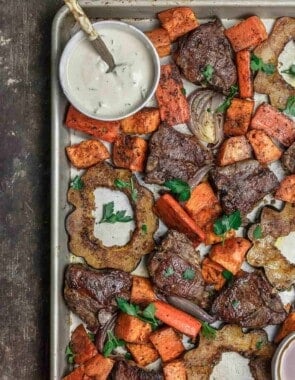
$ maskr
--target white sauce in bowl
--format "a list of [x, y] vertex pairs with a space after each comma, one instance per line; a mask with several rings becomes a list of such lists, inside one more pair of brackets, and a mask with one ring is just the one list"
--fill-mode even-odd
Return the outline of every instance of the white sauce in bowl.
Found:
[[97, 118], [118, 118], [123, 115], [130, 113], [141, 105], [149, 94], [153, 85], [155, 73], [153, 58], [150, 52], [143, 42], [129, 31], [121, 30], [109, 26], [98, 29], [100, 35], [113, 55], [117, 67], [111, 73], [107, 73], [108, 66], [100, 57], [86, 37], [81, 39], [77, 44], [69, 56], [67, 63], [66, 72], [69, 91], [78, 104], [90, 114], [97, 115]]

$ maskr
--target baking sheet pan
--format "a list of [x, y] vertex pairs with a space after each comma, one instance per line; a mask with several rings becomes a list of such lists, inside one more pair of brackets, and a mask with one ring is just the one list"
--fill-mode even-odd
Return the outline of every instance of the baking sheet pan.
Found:
[[[67, 247], [68, 236], [65, 230], [65, 218], [72, 208], [67, 204], [66, 196], [71, 176], [73, 172], [66, 158], [64, 147], [82, 137], [65, 128], [63, 123], [68, 103], [61, 91], [58, 79], [58, 65], [61, 53], [71, 34], [78, 30], [72, 16], [64, 6], [57, 14], [54, 20], [52, 28], [52, 49], [51, 62], [52, 68], [51, 77], [52, 89], [51, 93], [52, 109], [52, 138], [51, 142], [52, 152], [51, 205], [51, 304], [50, 379], [59, 379], [64, 375], [67, 368], [64, 351], [69, 340], [73, 317], [63, 301], [62, 293], [63, 285], [63, 277], [65, 266], [72, 260]], [[156, 24], [155, 15], [159, 11], [176, 6], [189, 6], [194, 9], [200, 20], [214, 16], [220, 17], [226, 25], [233, 24], [235, 19], [241, 18], [254, 14], [259, 15], [270, 28], [273, 18], [286, 15], [295, 17], [295, 1], [268, 1], [260, 0], [259, 4], [255, 1], [169, 1], [165, 0], [151, 1], [138, 0], [120, 1], [90, 1], [80, 1], [86, 12], [93, 20], [108, 18], [122, 19], [135, 25], [145, 30], [150, 29]], [[244, 363], [245, 370], [241, 370], [242, 363], [237, 365], [235, 380], [247, 380], [251, 378]], [[225, 378], [226, 370], [224, 367], [215, 369], [210, 379], [221, 380]], [[228, 354], [225, 362], [232, 368], [234, 363], [240, 363], [242, 359]]]

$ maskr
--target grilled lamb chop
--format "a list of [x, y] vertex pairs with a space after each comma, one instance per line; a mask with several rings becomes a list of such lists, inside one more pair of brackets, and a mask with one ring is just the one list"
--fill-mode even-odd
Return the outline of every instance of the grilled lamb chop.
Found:
[[212, 157], [211, 153], [200, 145], [196, 137], [178, 132], [173, 128], [162, 124], [158, 130], [153, 135], [149, 142], [149, 154], [146, 167], [146, 172], [145, 181], [148, 183], [153, 183], [162, 184], [167, 180], [174, 178], [183, 179], [181, 180], [187, 181], [194, 176], [199, 169], [205, 165], [212, 163]]
[[246, 160], [234, 164], [222, 167], [216, 167], [210, 171], [211, 180], [218, 192], [221, 202], [222, 207], [225, 213], [229, 214], [238, 209], [244, 215], [250, 212], [259, 201], [266, 195], [274, 191], [278, 187], [279, 182], [274, 173], [266, 167], [263, 167], [257, 160]]
[[199, 255], [193, 247], [189, 239], [183, 234], [177, 231], [171, 230], [164, 239], [151, 259], [148, 264], [148, 269], [153, 282], [159, 291], [166, 295], [174, 295], [194, 301], [202, 307], [206, 307], [208, 300], [207, 294], [204, 290], [204, 283], [201, 272], [199, 261]]
[[162, 373], [154, 371], [148, 371], [134, 365], [129, 364], [125, 361], [117, 361], [112, 371], [111, 375], [111, 379], [114, 380], [163, 380], [164, 378], [162, 374]]
[[98, 329], [99, 325], [98, 315], [100, 310], [104, 309], [110, 312], [116, 311], [116, 303], [115, 298], [118, 297], [129, 299], [131, 286], [131, 275], [125, 272], [117, 270], [96, 270], [90, 269], [81, 264], [72, 264], [68, 266], [65, 275], [65, 280], [64, 297], [68, 307], [82, 319], [90, 330], [94, 332]]
[[279, 324], [284, 321], [287, 315], [281, 300], [265, 277], [261, 272], [258, 271], [250, 273], [245, 273], [235, 279], [232, 285], [222, 291], [220, 295], [215, 300], [212, 306], [212, 312], [221, 320], [228, 323], [236, 324], [242, 327], [255, 328], [261, 328], [268, 325]]
[[[224, 35], [224, 29], [220, 20], [217, 20], [203, 24], [198, 27], [193, 31], [180, 39], [178, 48], [174, 56], [177, 65], [181, 68], [184, 75], [189, 81], [199, 84], [202, 83], [211, 86], [218, 91], [227, 93], [231, 86], [235, 84], [237, 80], [236, 68], [234, 62], [232, 49], [230, 43]], [[208, 64], [213, 68], [212, 78], [205, 78], [203, 72]]]
[[291, 173], [295, 173], [295, 141], [287, 150], [283, 155], [282, 160], [282, 162], [285, 168]]

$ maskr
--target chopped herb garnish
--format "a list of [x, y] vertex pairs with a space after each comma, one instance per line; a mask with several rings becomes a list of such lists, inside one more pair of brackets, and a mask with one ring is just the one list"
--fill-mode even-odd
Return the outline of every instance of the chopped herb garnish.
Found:
[[119, 339], [112, 333], [113, 332], [109, 330], [108, 329], [107, 334], [108, 339], [103, 348], [103, 355], [106, 357], [110, 356], [110, 355], [113, 351], [115, 349], [118, 347], [121, 347], [125, 345], [125, 344], [124, 340], [120, 339]]
[[202, 74], [207, 82], [209, 82], [212, 78], [214, 71], [214, 69], [212, 65], [208, 64], [207, 64], [202, 71]]
[[232, 229], [237, 230], [238, 230], [242, 223], [241, 215], [239, 210], [235, 211], [229, 215], [224, 215], [216, 220], [213, 225], [214, 233], [219, 236], [222, 236], [224, 242], [225, 237], [226, 233]]
[[133, 201], [135, 202], [137, 201], [138, 193], [137, 189], [134, 186], [134, 182], [132, 176], [130, 180], [131, 181], [125, 181], [118, 179], [115, 180], [114, 183], [117, 188], [121, 189], [125, 188], [129, 188], [131, 191], [131, 196]]
[[236, 85], [234, 85], [230, 87], [229, 95], [226, 98], [223, 103], [219, 105], [219, 106], [215, 111], [215, 113], [222, 113], [226, 111], [229, 107], [231, 103], [232, 100], [238, 92], [238, 86]]
[[286, 107], [283, 112], [287, 115], [295, 117], [295, 96], [290, 96], [287, 101]]
[[159, 326], [159, 322], [156, 318], [155, 315], [156, 309], [154, 304], [152, 303], [150, 303], [142, 312], [140, 319], [144, 320], [146, 322], [150, 323], [153, 329], [155, 329]]
[[265, 343], [263, 340], [260, 340], [256, 342], [256, 347], [259, 351]]
[[180, 179], [173, 179], [165, 181], [164, 186], [170, 189], [173, 195], [177, 196], [178, 200], [183, 202], [188, 200], [190, 197], [191, 193], [190, 186], [185, 182]]
[[187, 268], [183, 273], [182, 275], [183, 279], [188, 280], [193, 280], [195, 277], [195, 270], [190, 268]]
[[131, 360], [132, 359], [132, 355], [128, 352], [127, 352], [124, 357], [125, 357], [126, 360]]
[[228, 270], [223, 270], [222, 273], [222, 275], [226, 280], [231, 281], [233, 280], [233, 276], [232, 272], [231, 272]]
[[215, 339], [216, 335], [216, 329], [210, 326], [208, 322], [204, 322], [202, 323], [201, 334], [207, 339]]
[[109, 223], [124, 222], [124, 223], [132, 220], [134, 219], [130, 216], [124, 214], [126, 214], [126, 210], [116, 211], [118, 212], [114, 213], [114, 203], [113, 201], [103, 205], [103, 215], [99, 223]]
[[293, 64], [287, 69], [282, 71], [282, 73], [285, 73], [292, 76], [295, 76], [295, 64]]
[[145, 234], [147, 234], [147, 225], [145, 224], [144, 223], [141, 227], [141, 231]]
[[120, 297], [117, 297], [116, 300], [118, 306], [121, 311], [129, 315], [133, 316], [137, 316], [137, 315], [139, 311], [140, 310], [138, 305], [133, 304]]
[[240, 303], [238, 300], [233, 300], [231, 303], [234, 309], [238, 309], [237, 308]]
[[88, 336], [91, 341], [93, 342], [95, 339], [95, 334], [90, 332], [88, 332]]
[[80, 176], [77, 175], [70, 183], [70, 187], [75, 190], [82, 190], [84, 186], [84, 184]]
[[276, 69], [275, 70], [275, 65], [274, 65], [271, 63], [264, 63], [262, 59], [258, 57], [254, 54], [252, 54], [251, 57], [251, 62], [250, 67], [251, 65], [251, 70], [255, 72], [257, 71], [261, 71], [268, 75], [270, 75], [274, 73]]
[[186, 91], [184, 87], [182, 87], [181, 91], [184, 96], [186, 96]]
[[65, 351], [66, 359], [69, 364], [73, 364], [74, 362], [74, 356], [75, 356], [70, 346], [70, 344], [68, 344]]
[[165, 277], [169, 277], [174, 274], [174, 269], [172, 267], [168, 267], [163, 273]]
[[254, 230], [253, 233], [254, 240], [255, 239], [261, 239], [263, 235], [262, 234], [262, 229], [260, 225], [257, 225]]

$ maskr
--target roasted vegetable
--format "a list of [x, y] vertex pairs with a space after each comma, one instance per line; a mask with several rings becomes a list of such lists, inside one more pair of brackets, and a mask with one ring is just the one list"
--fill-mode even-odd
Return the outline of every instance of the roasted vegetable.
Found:
[[155, 29], [151, 31], [145, 32], [147, 36], [151, 41], [156, 49], [159, 55], [159, 57], [163, 57], [171, 54], [171, 44], [169, 34], [165, 29], [160, 27]]
[[116, 166], [122, 168], [130, 169], [132, 171], [136, 171], [140, 172], [144, 171], [145, 163], [147, 157], [147, 153], [148, 145], [147, 141], [139, 137], [133, 137], [126, 135], [120, 135], [115, 142], [113, 148], [113, 161]]
[[227, 109], [224, 126], [224, 133], [229, 136], [236, 136], [245, 135], [249, 127], [254, 107], [254, 101], [242, 99], [234, 98], [231, 103], [228, 109]]
[[215, 290], [220, 290], [224, 285], [226, 282], [226, 280], [222, 274], [224, 270], [224, 268], [219, 264], [210, 259], [210, 258], [206, 257], [202, 262], [202, 275], [204, 279], [204, 280], [207, 284], [214, 285]]
[[183, 353], [185, 349], [181, 340], [178, 334], [170, 327], [165, 327], [153, 332], [150, 336], [150, 340], [158, 352], [163, 362], [170, 361], [177, 358]]
[[185, 380], [187, 379], [186, 370], [183, 360], [179, 359], [168, 363], [163, 364], [163, 369], [165, 380]]
[[251, 158], [252, 152], [251, 146], [245, 136], [235, 136], [227, 139], [223, 142], [219, 150], [217, 157], [217, 162], [219, 166], [224, 166], [228, 165]]
[[129, 351], [137, 364], [143, 367], [148, 365], [158, 359], [159, 357], [158, 353], [151, 343], [142, 344], [128, 343], [127, 342], [126, 346]]
[[98, 354], [96, 347], [90, 339], [83, 325], [81, 323], [73, 332], [71, 336], [71, 339], [70, 346], [74, 354], [74, 360], [76, 364], [82, 364], [86, 362], [93, 357]]
[[156, 108], [149, 107], [151, 108], [145, 108], [130, 117], [126, 118], [121, 121], [121, 127], [124, 133], [129, 134], [145, 134], [153, 132], [157, 129], [160, 123], [160, 119], [159, 110]]
[[254, 130], [247, 132], [247, 137], [254, 151], [256, 157], [258, 161], [262, 164], [267, 164], [280, 159], [283, 152], [271, 139], [264, 131], [260, 130]]
[[131, 302], [135, 303], [136, 304], [142, 304], [146, 305], [152, 302], [156, 299], [156, 295], [151, 282], [150, 279], [143, 277], [137, 276], [133, 276], [132, 279], [131, 297], [130, 298]]
[[69, 159], [74, 166], [79, 169], [83, 168], [87, 168], [96, 164], [110, 157], [110, 155], [107, 149], [100, 141], [96, 140], [87, 140], [77, 144], [66, 147], [66, 152]]
[[275, 194], [275, 198], [280, 199], [286, 202], [295, 203], [295, 174], [294, 174], [284, 178], [280, 184], [280, 185]]
[[251, 54], [249, 50], [242, 50], [238, 52], [237, 52], [236, 56], [237, 70], [238, 79], [239, 91], [240, 98], [244, 99], [247, 98], [253, 98], [254, 94], [253, 80], [252, 75], [250, 64], [251, 60]]
[[118, 318], [116, 323], [114, 332], [115, 332], [116, 337], [125, 341], [129, 343], [138, 343], [136, 344], [146, 343], [149, 341], [149, 337], [152, 331], [152, 326], [148, 323], [143, 321], [136, 317], [125, 313], [121, 313]]
[[280, 329], [275, 338], [275, 343], [278, 343], [288, 335], [293, 332], [295, 332], [295, 312], [291, 312], [287, 317], [283, 323]]

